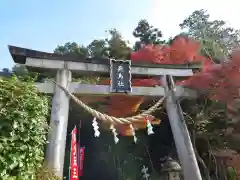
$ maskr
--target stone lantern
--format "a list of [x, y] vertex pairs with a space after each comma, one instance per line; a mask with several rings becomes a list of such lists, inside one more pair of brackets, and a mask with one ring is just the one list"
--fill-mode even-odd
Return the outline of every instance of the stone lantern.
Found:
[[171, 158], [169, 156], [163, 164], [162, 163], [161, 174], [161, 180], [181, 180], [182, 178], [182, 173], [181, 175], [182, 169], [179, 163]]

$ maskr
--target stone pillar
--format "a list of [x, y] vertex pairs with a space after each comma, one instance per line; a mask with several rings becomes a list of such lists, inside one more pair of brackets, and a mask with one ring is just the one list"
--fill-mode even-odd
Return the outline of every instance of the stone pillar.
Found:
[[170, 94], [166, 99], [166, 108], [168, 115], [171, 127], [173, 134], [174, 140], [177, 150], [179, 159], [182, 166], [184, 177], [185, 180], [202, 180], [202, 179], [196, 158], [193, 148], [188, 130], [182, 112], [180, 104], [176, 96], [175, 90], [175, 87], [173, 79], [171, 76], [167, 75], [168, 76], [163, 76], [162, 81], [164, 85], [166, 94], [170, 89]]
[[[63, 175], [64, 161], [65, 152], [65, 148], [67, 132], [68, 119], [69, 109], [69, 100], [70, 102], [68, 95], [56, 85], [55, 86], [55, 90], [52, 102], [52, 106], [51, 117], [49, 134], [48, 139], [49, 144], [47, 145], [47, 149], [45, 161], [47, 166], [55, 172], [57, 176], [58, 176], [62, 179]], [[67, 69], [61, 69], [57, 71], [56, 80], [56, 82], [63, 86], [67, 88], [71, 80], [71, 72]]]

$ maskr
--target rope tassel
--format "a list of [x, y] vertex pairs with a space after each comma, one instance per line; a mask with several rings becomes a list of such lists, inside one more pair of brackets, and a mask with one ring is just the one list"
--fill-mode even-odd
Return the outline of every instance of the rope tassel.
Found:
[[119, 138], [117, 137], [118, 133], [117, 134], [116, 129], [112, 123], [110, 127], [110, 128], [114, 136], [114, 141], [116, 145], [119, 141]]
[[137, 141], [137, 139], [134, 128], [132, 124], [130, 124], [130, 127], [132, 131], [132, 133], [134, 140], [135, 144]]
[[100, 135], [100, 131], [98, 130], [99, 128], [97, 121], [97, 119], [98, 118], [94, 117], [92, 124], [94, 131], [94, 137], [99, 137]]
[[151, 124], [149, 120], [147, 120], [147, 131], [148, 135], [154, 134], [152, 125]]

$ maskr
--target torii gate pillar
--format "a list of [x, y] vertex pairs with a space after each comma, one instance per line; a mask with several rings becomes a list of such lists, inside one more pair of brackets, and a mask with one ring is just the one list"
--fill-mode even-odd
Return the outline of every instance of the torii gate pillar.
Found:
[[[48, 138], [48, 142], [46, 156], [45, 161], [47, 166], [53, 170], [56, 174], [58, 176], [61, 178], [63, 177], [64, 160], [65, 152], [65, 148], [67, 132], [68, 119], [69, 109], [69, 98], [66, 93], [56, 86], [55, 86], [53, 99], [52, 102], [51, 118]], [[67, 88], [69, 84], [71, 81], [71, 73], [72, 72], [67, 69], [59, 69], [57, 72], [56, 78], [56, 82]]]
[[184, 179], [187, 180], [202, 180], [202, 179], [198, 165], [193, 147], [191, 141], [187, 126], [184, 119], [180, 105], [173, 90], [175, 88], [173, 79], [171, 76], [167, 75], [162, 77], [162, 81], [165, 86], [165, 88], [166, 92], [171, 91], [170, 96], [167, 97], [166, 102], [166, 107], [174, 139], [174, 140], [178, 154], [179, 159], [183, 170]]

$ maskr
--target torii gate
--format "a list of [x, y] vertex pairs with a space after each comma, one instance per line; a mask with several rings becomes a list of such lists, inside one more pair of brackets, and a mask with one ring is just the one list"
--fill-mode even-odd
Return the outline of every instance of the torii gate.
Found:
[[[193, 69], [200, 69], [199, 64], [175, 65], [137, 64], [131, 64], [131, 75], [134, 77], [143, 77], [156, 76], [162, 79], [165, 87], [133, 87], [129, 95], [134, 96], [164, 96], [170, 90], [171, 94], [166, 97], [166, 107], [178, 154], [183, 169], [184, 179], [187, 180], [202, 180], [187, 127], [184, 121], [180, 105], [178, 101], [178, 97], [192, 98], [196, 98], [197, 94], [196, 92], [189, 89], [177, 86], [175, 88], [172, 76], [185, 77], [193, 76]], [[71, 82], [72, 76], [79, 75], [85, 75], [90, 76], [94, 75], [101, 76], [109, 76], [110, 68], [109, 63], [109, 59], [74, 57], [42, 52], [13, 46], [9, 46], [9, 50], [15, 63], [24, 64], [31, 71], [52, 73], [56, 78], [56, 82], [67, 89], [70, 93], [79, 94], [100, 95], [109, 96], [114, 94], [110, 92], [109, 86], [103, 85], [90, 85]], [[40, 92], [51, 94], [53, 94], [51, 117], [51, 128], [49, 133], [46, 157], [45, 161], [50, 168], [54, 169], [59, 177], [63, 177], [63, 172], [65, 149], [67, 130], [69, 107], [69, 96], [60, 88], [51, 82], [45, 83], [35, 83]]]

